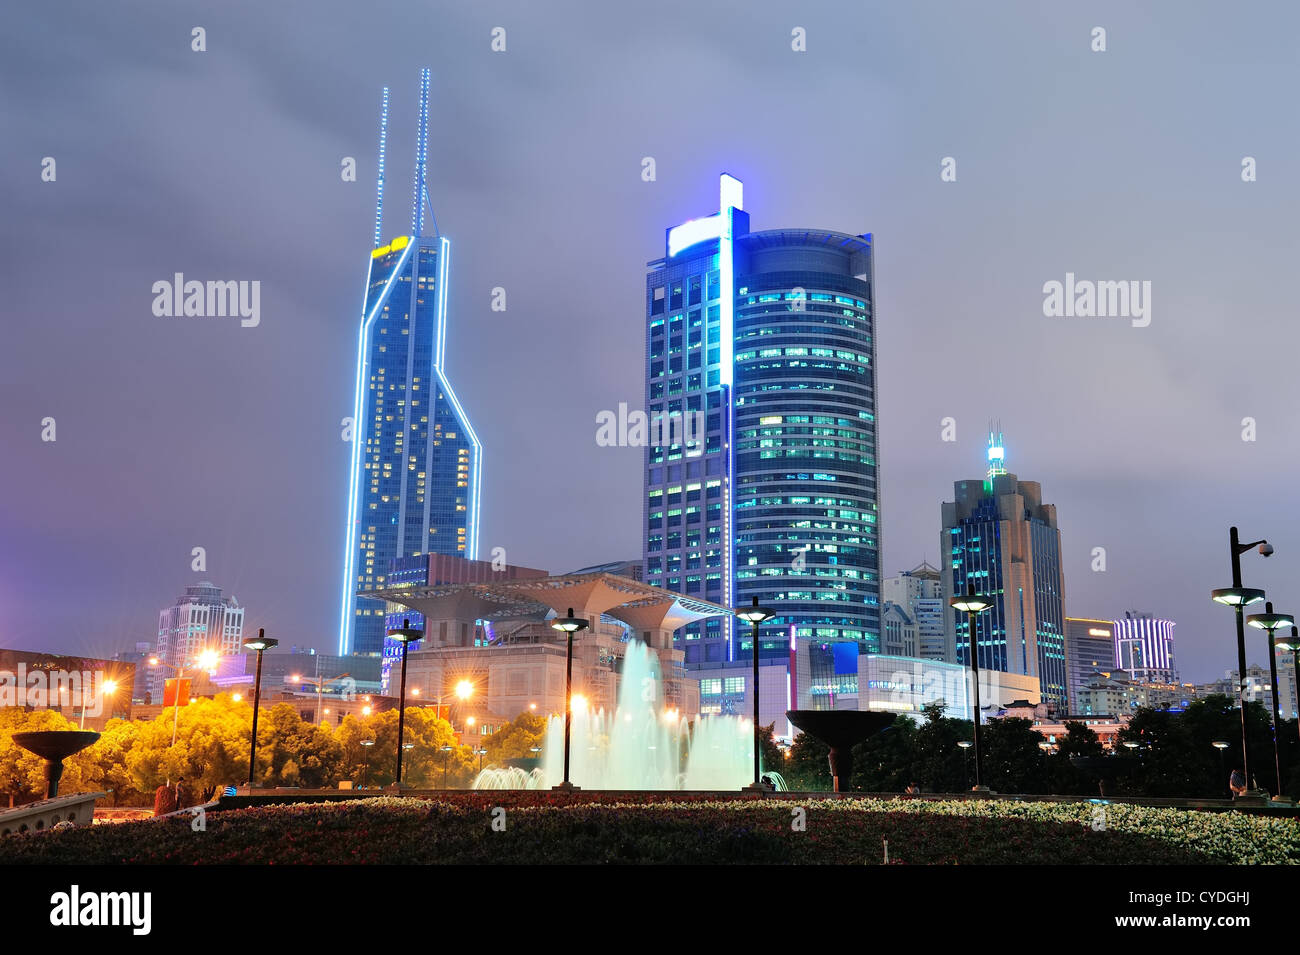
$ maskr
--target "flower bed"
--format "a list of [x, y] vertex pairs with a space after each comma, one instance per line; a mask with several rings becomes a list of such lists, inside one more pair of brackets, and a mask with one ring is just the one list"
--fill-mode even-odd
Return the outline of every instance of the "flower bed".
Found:
[[[187, 817], [0, 839], [0, 864], [43, 863], [285, 864], [340, 863], [675, 863], [798, 863], [879, 864], [887, 841], [891, 864], [1051, 864], [1300, 863], [1300, 820], [1119, 805], [887, 799], [789, 800], [670, 800], [657, 793], [612, 802], [593, 792], [572, 803], [554, 794], [475, 793], [439, 800], [384, 797], [337, 803], [296, 804], [208, 813], [204, 832], [194, 832]], [[493, 830], [493, 807], [505, 807], [505, 831]], [[806, 811], [806, 829], [797, 832], [792, 824], [799, 809]]]

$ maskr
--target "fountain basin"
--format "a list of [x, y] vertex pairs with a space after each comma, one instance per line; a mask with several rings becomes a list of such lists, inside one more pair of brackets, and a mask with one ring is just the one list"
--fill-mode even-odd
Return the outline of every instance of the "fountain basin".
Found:
[[851, 710], [791, 710], [785, 714], [795, 727], [830, 746], [829, 761], [835, 792], [844, 792], [850, 789], [853, 764], [852, 747], [882, 731], [895, 721], [896, 714], [887, 712]]
[[58, 794], [58, 785], [63, 772], [63, 760], [94, 743], [101, 735], [96, 731], [35, 731], [14, 734], [12, 738], [15, 744], [46, 760], [46, 778], [47, 786], [45, 799], [55, 799]]

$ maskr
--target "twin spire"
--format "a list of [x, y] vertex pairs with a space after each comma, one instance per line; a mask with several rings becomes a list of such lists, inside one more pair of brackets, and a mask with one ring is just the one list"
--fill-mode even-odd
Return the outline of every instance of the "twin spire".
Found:
[[[421, 70], [419, 108], [411, 217], [411, 237], [424, 236], [425, 214], [426, 207], [436, 235], [437, 227], [429, 201], [427, 187], [428, 117], [431, 70], [427, 68]], [[388, 87], [383, 87], [378, 159], [377, 194], [375, 216], [374, 247], [378, 248], [382, 242], [383, 208], [389, 102], [390, 91]]]

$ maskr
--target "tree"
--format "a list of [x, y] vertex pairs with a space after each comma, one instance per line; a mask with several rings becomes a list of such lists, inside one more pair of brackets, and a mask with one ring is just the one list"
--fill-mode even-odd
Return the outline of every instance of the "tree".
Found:
[[1079, 721], [1067, 721], [1065, 725], [1066, 733], [1057, 739], [1056, 744], [1059, 755], [1067, 758], [1071, 756], [1098, 757], [1105, 755], [1105, 749], [1098, 736], [1089, 726]]
[[1003, 717], [990, 721], [981, 728], [980, 744], [983, 755], [982, 783], [996, 792], [1011, 793], [1044, 793], [1049, 788], [1043, 752], [1039, 744], [1045, 742], [1044, 737], [1035, 730], [1031, 720], [1013, 717]]
[[487, 751], [485, 758], [485, 765], [489, 764], [504, 766], [508, 760], [534, 758], [539, 754], [532, 752], [532, 747], [541, 747], [547, 728], [547, 718], [531, 713], [522, 713], [513, 720], [505, 724], [496, 732], [489, 736], [483, 746]]

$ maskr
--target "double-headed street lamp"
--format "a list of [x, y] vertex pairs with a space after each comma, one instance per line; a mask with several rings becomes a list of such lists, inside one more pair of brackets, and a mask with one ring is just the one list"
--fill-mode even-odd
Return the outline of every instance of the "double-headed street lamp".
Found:
[[1232, 576], [1232, 587], [1213, 590], [1211, 596], [1213, 600], [1233, 608], [1235, 614], [1239, 667], [1239, 703], [1241, 714], [1241, 728], [1243, 777], [1249, 787], [1250, 781], [1248, 758], [1246, 695], [1247, 673], [1243, 613], [1244, 606], [1264, 600], [1264, 590], [1243, 587], [1241, 578], [1240, 555], [1257, 546], [1260, 554], [1266, 557], [1273, 553], [1273, 548], [1265, 539], [1244, 544], [1239, 541], [1238, 530], [1234, 525], [1230, 530], [1230, 549]]
[[1294, 626], [1295, 622], [1291, 615], [1274, 613], [1273, 604], [1269, 600], [1263, 614], [1252, 614], [1247, 619], [1247, 623], [1256, 628], [1265, 630], [1268, 636], [1268, 654], [1270, 666], [1272, 703], [1271, 723], [1275, 760], [1276, 788], [1275, 792], [1280, 797], [1283, 791], [1283, 785], [1280, 766], [1280, 749], [1277, 736], [1277, 722], [1279, 715], [1279, 694], [1276, 655], [1275, 631], [1284, 627]]
[[255, 694], [253, 706], [252, 735], [250, 750], [250, 759], [248, 777], [248, 787], [251, 794], [255, 777], [255, 767], [257, 744], [257, 730], [260, 705], [260, 687], [261, 683], [264, 651], [278, 646], [278, 640], [273, 638], [265, 638], [264, 628], [259, 628], [257, 637], [244, 642], [245, 649], [256, 651], [257, 657], [255, 680]]
[[410, 643], [420, 640], [423, 636], [423, 631], [409, 627], [409, 619], [404, 619], [402, 627], [386, 631], [387, 635], [400, 643], [402, 647], [402, 658], [399, 700], [399, 714], [395, 786], [400, 789], [403, 778], [404, 710], [405, 706], [408, 649]]
[[751, 625], [753, 721], [753, 781], [742, 790], [763, 793], [767, 791], [761, 780], [760, 759], [761, 744], [759, 698], [760, 659], [759, 658], [760, 624], [774, 616], [774, 612], [758, 605], [758, 596], [753, 596], [751, 606], [734, 610], [735, 617]]
[[968, 624], [970, 665], [972, 681], [973, 701], [972, 709], [973, 721], [973, 742], [975, 753], [975, 784], [973, 791], [983, 790], [981, 779], [981, 754], [979, 738], [981, 711], [979, 691], [979, 678], [977, 624], [977, 615], [995, 606], [990, 598], [976, 594], [974, 582], [968, 580], [967, 593], [949, 598], [949, 604], [953, 609], [967, 614]]
[[563, 783], [552, 788], [570, 792], [575, 789], [570, 780], [571, 725], [573, 709], [572, 686], [572, 667], [574, 634], [588, 628], [590, 624], [587, 619], [573, 617], [573, 608], [568, 608], [568, 614], [565, 618], [556, 617], [550, 626], [567, 634], [566, 658], [566, 699], [563, 760]]

